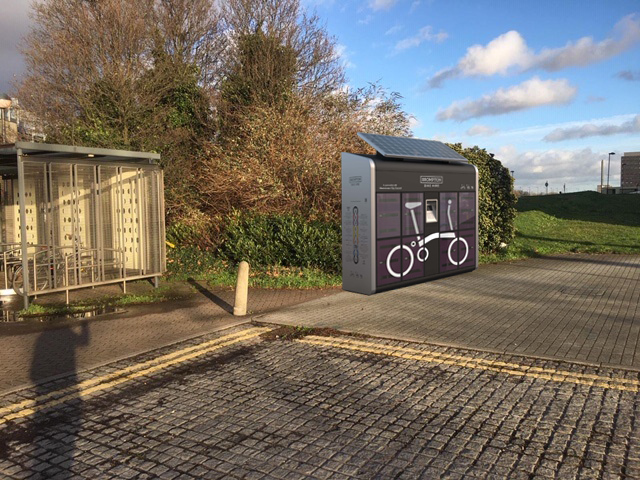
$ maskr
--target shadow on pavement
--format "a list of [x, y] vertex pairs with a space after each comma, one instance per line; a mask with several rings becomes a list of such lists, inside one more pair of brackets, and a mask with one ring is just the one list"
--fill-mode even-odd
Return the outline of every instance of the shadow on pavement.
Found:
[[218, 306], [227, 312], [233, 314], [233, 306], [228, 303], [216, 295], [192, 278], [188, 278], [188, 283], [198, 290], [198, 292], [202, 294]]
[[[35, 455], [29, 467], [32, 478], [50, 478], [52, 473], [57, 479], [72, 478], [71, 468], [74, 460], [75, 445], [83, 414], [83, 405], [78, 387], [76, 353], [77, 348], [86, 346], [90, 343], [88, 322], [84, 321], [80, 327], [80, 333], [76, 333], [69, 327], [42, 332], [36, 340], [30, 372], [30, 378], [36, 386], [35, 391], [36, 403], [34, 407], [35, 412], [23, 433], [26, 438], [20, 439], [25, 443], [29, 442], [33, 452], [46, 452], [51, 459], [55, 459], [55, 463], [60, 471], [53, 472], [47, 469], [42, 469], [40, 455]], [[71, 401], [52, 406], [46, 406], [52, 399], [45, 397], [51, 392], [66, 389], [64, 396], [71, 396]], [[47, 426], [51, 423], [63, 422], [64, 435], [47, 436]], [[65, 376], [58, 381], [41, 383], [41, 381], [51, 375], [53, 364], [57, 372], [66, 372]]]

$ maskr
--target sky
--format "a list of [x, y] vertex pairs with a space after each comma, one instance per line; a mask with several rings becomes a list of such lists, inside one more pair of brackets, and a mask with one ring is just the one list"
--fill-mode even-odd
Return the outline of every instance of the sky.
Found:
[[404, 109], [413, 116], [413, 133], [417, 137], [485, 148], [514, 172], [516, 188], [544, 193], [546, 181], [551, 191], [595, 190], [600, 181], [600, 161], [605, 160], [605, 184], [608, 152], [616, 152], [611, 157], [610, 184], [620, 185], [620, 153], [640, 151], [640, 2], [619, 0], [553, 1], [545, 0], [527, 1], [351, 0], [335, 1], [309, 0], [305, 3], [323, 19], [329, 32], [335, 36], [351, 87], [358, 88], [377, 81], [385, 87], [402, 95]]
[[[600, 182], [600, 162], [605, 159], [605, 184], [608, 155], [611, 151], [610, 184], [620, 185], [620, 154], [640, 151], [640, 2], [636, 0], [539, 0], [533, 1], [471, 0], [301, 0], [306, 8], [317, 13], [337, 43], [337, 51], [345, 67], [350, 87], [355, 89], [374, 82], [402, 95], [403, 109], [412, 115], [413, 136], [485, 148], [514, 172], [516, 188], [544, 193], [546, 181], [550, 191], [594, 190]], [[24, 67], [17, 44], [29, 30], [29, 0], [0, 0], [0, 92], [12, 92], [11, 82], [22, 74]]]

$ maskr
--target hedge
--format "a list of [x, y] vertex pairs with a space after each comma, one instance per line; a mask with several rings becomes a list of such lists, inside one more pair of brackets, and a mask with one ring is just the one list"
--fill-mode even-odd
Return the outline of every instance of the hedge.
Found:
[[230, 216], [225, 233], [225, 240], [221, 248], [221, 255], [234, 264], [244, 260], [256, 267], [285, 266], [290, 267], [314, 267], [329, 273], [339, 273], [341, 269], [341, 225], [337, 223], [330, 223], [318, 221], [310, 221], [304, 217], [286, 214], [242, 214], [236, 211]]

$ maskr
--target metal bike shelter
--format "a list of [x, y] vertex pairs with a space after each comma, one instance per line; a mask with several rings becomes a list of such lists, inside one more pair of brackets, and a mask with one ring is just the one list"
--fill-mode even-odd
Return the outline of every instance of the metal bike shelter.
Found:
[[68, 304], [70, 290], [121, 282], [125, 293], [127, 280], [152, 279], [157, 287], [158, 279], [166, 269], [163, 174], [158, 162], [159, 154], [25, 142], [18, 143], [0, 146], [0, 173], [2, 180], [0, 195], [0, 225], [2, 238], [0, 244], [1, 294], [21, 294], [26, 309], [32, 296], [65, 291]]
[[376, 155], [358, 155], [342, 152], [342, 285], [344, 290], [365, 294], [370, 294], [455, 274], [472, 271], [478, 267], [478, 169], [456, 152], [441, 142], [427, 140], [358, 133], [360, 137], [376, 150]]

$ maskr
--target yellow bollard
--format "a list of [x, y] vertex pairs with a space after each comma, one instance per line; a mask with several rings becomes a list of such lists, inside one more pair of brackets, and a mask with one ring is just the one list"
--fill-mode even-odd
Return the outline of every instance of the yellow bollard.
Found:
[[249, 265], [245, 260], [239, 263], [237, 279], [233, 314], [236, 316], [242, 316], [246, 315], [247, 308], [248, 288], [248, 283]]

